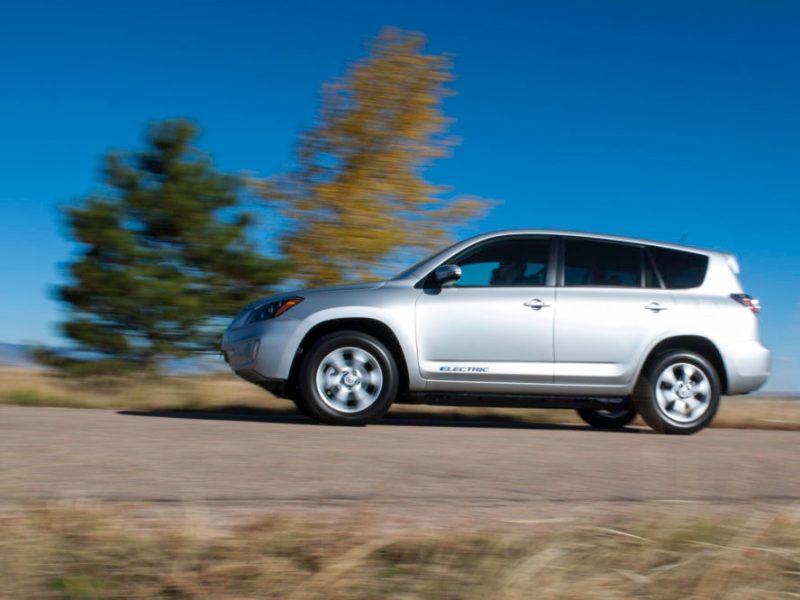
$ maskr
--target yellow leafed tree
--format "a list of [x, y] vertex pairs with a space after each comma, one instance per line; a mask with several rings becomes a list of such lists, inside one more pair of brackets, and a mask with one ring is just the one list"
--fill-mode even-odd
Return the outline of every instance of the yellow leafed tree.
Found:
[[264, 187], [264, 198], [275, 205], [290, 224], [281, 239], [282, 250], [293, 265], [298, 283], [317, 286], [373, 277], [415, 251], [439, 248], [449, 240], [451, 229], [483, 214], [491, 203], [481, 198], [448, 195], [448, 189], [427, 182], [424, 173], [433, 160], [447, 156], [454, 141], [445, 134], [450, 121], [442, 112], [442, 100], [451, 93], [445, 85], [453, 79], [451, 61], [447, 56], [424, 54], [425, 37], [420, 34], [386, 29], [371, 43], [369, 57], [355, 63], [343, 79], [324, 86], [318, 125], [303, 134], [298, 145], [295, 170], [270, 181]]

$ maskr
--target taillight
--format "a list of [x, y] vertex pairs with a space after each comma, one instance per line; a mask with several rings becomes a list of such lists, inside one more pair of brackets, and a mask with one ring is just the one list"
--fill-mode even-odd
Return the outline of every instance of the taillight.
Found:
[[730, 297], [742, 305], [750, 309], [752, 313], [757, 315], [761, 312], [761, 308], [759, 300], [755, 298], [753, 298], [747, 294], [739, 293], [733, 293]]

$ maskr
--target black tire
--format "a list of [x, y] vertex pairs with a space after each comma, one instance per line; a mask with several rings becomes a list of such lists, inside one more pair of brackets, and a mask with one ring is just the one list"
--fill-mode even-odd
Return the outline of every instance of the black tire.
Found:
[[[397, 396], [399, 385], [399, 376], [396, 362], [387, 347], [373, 336], [357, 331], [344, 331], [327, 335], [313, 345], [302, 362], [298, 380], [300, 395], [298, 405], [302, 411], [313, 418], [330, 424], [343, 425], [364, 425], [379, 420], [387, 411]], [[318, 374], [328, 382], [322, 368], [327, 364], [332, 379], [336, 379], [340, 383], [334, 388], [322, 390], [317, 381]], [[337, 370], [333, 363], [328, 361], [332, 353], [347, 363], [344, 369]], [[350, 388], [345, 383], [348, 373], [356, 383]], [[367, 395], [370, 399], [368, 404], [358, 399], [356, 394]], [[370, 360], [361, 362], [358, 357], [366, 357]], [[339, 390], [347, 400], [339, 399]], [[337, 393], [322, 394], [333, 389]], [[360, 409], [358, 404], [365, 404], [365, 408]], [[375, 383], [380, 378], [380, 385]]]
[[635, 418], [637, 414], [635, 409], [631, 407], [621, 407], [623, 408], [605, 409], [578, 409], [577, 412], [582, 420], [593, 427], [607, 430], [620, 429], [630, 424]]
[[292, 400], [299, 413], [300, 413], [304, 416], [313, 419], [317, 419], [314, 415], [306, 406], [304, 402], [300, 398], [296, 398]]
[[[719, 407], [721, 388], [720, 378], [715, 368], [706, 358], [694, 352], [686, 350], [671, 350], [660, 355], [647, 367], [637, 383], [633, 399], [637, 411], [651, 428], [661, 433], [688, 435], [701, 430], [711, 423]], [[670, 386], [668, 368], [678, 384], [685, 379], [685, 370], [678, 365], [687, 365], [696, 370], [694, 376], [687, 378], [691, 384], [688, 389], [684, 387], [680, 392], [689, 395], [685, 398], [677, 394], [675, 386]], [[667, 379], [661, 383], [662, 401], [659, 401], [659, 379], [663, 374]], [[691, 402], [699, 402], [698, 407], [690, 411]], [[707, 383], [708, 393], [702, 393], [697, 390], [707, 389], [703, 382]], [[698, 413], [694, 419], [692, 413]]]

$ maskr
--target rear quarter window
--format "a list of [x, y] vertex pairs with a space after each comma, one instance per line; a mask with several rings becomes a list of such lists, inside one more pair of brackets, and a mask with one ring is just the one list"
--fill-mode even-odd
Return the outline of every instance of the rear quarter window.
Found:
[[649, 250], [667, 289], [687, 289], [701, 286], [705, 278], [709, 260], [707, 256], [695, 253], [655, 247], [650, 247]]

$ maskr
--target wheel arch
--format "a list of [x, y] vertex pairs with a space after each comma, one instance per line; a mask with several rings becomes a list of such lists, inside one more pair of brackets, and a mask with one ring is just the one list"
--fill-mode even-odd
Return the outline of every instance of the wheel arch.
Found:
[[722, 387], [722, 394], [727, 393], [728, 387], [728, 377], [722, 356], [716, 345], [707, 337], [693, 335], [681, 335], [667, 338], [661, 341], [650, 350], [637, 375], [636, 381], [657, 358], [667, 350], [688, 350], [696, 352], [708, 360], [716, 370]]
[[409, 376], [408, 365], [401, 345], [394, 331], [383, 322], [376, 319], [366, 318], [337, 318], [317, 323], [307, 332], [300, 343], [291, 364], [287, 388], [287, 392], [294, 398], [297, 385], [297, 379], [302, 361], [304, 355], [317, 341], [328, 334], [340, 331], [358, 331], [372, 336], [379, 340], [388, 348], [396, 362], [400, 378], [398, 396], [402, 395], [408, 390], [409, 382]]

